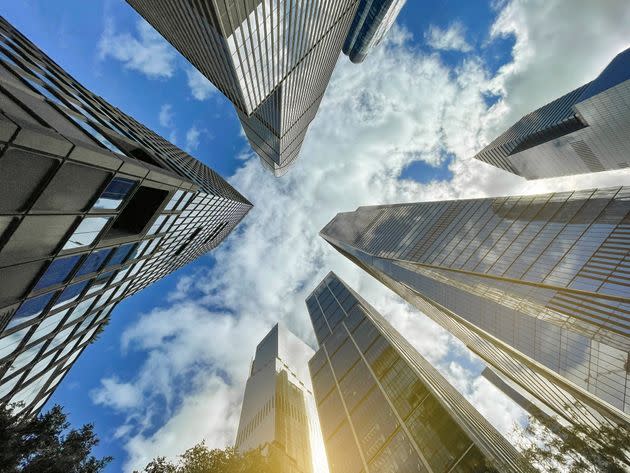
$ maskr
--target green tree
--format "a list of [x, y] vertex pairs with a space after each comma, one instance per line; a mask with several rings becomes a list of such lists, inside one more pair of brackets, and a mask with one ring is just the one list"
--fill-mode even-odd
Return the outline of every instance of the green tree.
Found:
[[251, 450], [245, 453], [241, 453], [232, 448], [220, 449], [210, 449], [202, 442], [187, 450], [174, 462], [168, 461], [163, 457], [159, 457], [151, 461], [141, 473], [277, 473], [281, 471], [279, 467], [279, 459], [274, 455], [264, 455], [260, 449]]
[[630, 471], [630, 430], [623, 426], [602, 425], [597, 427], [575, 424], [565, 427], [554, 421], [543, 416], [530, 417], [528, 425], [521, 433], [521, 444], [525, 446], [523, 453], [526, 460], [537, 467], [542, 471], [550, 473], [622, 473]]
[[91, 451], [99, 442], [91, 424], [84, 425], [78, 430], [69, 430], [70, 426], [62, 409], [58, 404], [44, 414], [27, 417], [13, 414], [14, 407], [5, 406], [0, 406], [0, 473], [99, 473], [111, 460], [111, 456], [98, 459], [91, 455]]

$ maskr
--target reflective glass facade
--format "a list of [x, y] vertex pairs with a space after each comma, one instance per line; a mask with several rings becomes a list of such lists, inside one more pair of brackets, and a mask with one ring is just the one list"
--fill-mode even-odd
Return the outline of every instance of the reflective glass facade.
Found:
[[544, 178], [626, 168], [630, 166], [630, 72], [630, 48], [616, 56], [613, 60], [596, 79], [525, 116], [476, 155], [475, 158], [528, 179]]
[[26, 412], [37, 412], [79, 355], [107, 322], [111, 311], [117, 303], [215, 247], [245, 215], [252, 205], [212, 170], [83, 87], [2, 18], [0, 21], [0, 237], [0, 402], [24, 401]]
[[630, 411], [629, 378], [630, 281], [627, 276], [630, 246], [630, 188], [613, 188], [550, 194], [367, 207], [338, 215], [320, 232], [327, 241], [450, 331], [495, 369], [568, 421], [600, 421], [600, 413], [612, 421], [627, 423]]
[[355, 63], [361, 63], [373, 48], [378, 46], [395, 21], [406, 0], [361, 0], [347, 36], [344, 42], [343, 49], [344, 54], [348, 55], [351, 61]]
[[276, 325], [258, 345], [245, 390], [235, 447], [242, 452], [261, 447], [264, 453], [274, 455], [279, 461], [280, 473], [327, 473], [320, 430], [314, 403], [307, 363], [314, 351], [281, 325]]
[[434, 473], [484, 471], [518, 472], [530, 471], [516, 450], [370, 305], [351, 289], [333, 273], [329, 273], [308, 298], [306, 303], [320, 348], [309, 362], [315, 395], [331, 473], [388, 472], [429, 472]]
[[297, 157], [309, 125], [315, 116], [342, 47], [343, 41], [354, 15], [359, 0], [201, 0], [126, 0], [150, 23], [234, 104], [250, 144], [265, 165], [277, 175], [282, 175]]

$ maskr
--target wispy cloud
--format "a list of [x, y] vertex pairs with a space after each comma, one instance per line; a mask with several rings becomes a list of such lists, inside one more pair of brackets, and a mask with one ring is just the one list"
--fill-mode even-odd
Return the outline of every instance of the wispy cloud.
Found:
[[[563, 94], [582, 78], [557, 77], [558, 65], [551, 63], [552, 58], [563, 57], [563, 68], [573, 71], [582, 66], [581, 76], [591, 79], [626, 41], [627, 22], [617, 19], [628, 14], [625, 1], [619, 1], [614, 15], [586, 2], [574, 9], [574, 0], [560, 0], [555, 8], [572, 12], [560, 23], [557, 16], [536, 12], [549, 2], [536, 0], [526, 4], [519, 1], [504, 3], [493, 32], [517, 35], [512, 61], [495, 73], [485, 69], [482, 59], [473, 57], [453, 70], [434, 55], [424, 55], [408, 43], [408, 33], [393, 28], [386, 43], [359, 67], [341, 60], [294, 168], [280, 180], [265, 172], [254, 155], [250, 156], [230, 181], [256, 204], [238, 230], [212, 254], [216, 265], [181, 281], [174, 296], [163, 306], [143, 315], [124, 333], [121, 346], [145, 358], [138, 375], [122, 381], [142, 393], [143, 404], [123, 409], [129, 415], [126, 426], [127, 469], [140, 468], [155, 455], [175, 455], [204, 437], [212, 447], [233, 443], [248, 364], [262, 335], [279, 319], [311, 344], [315, 343], [304, 303], [305, 297], [331, 268], [386, 316], [501, 431], [506, 434], [524, 413], [478, 375], [482, 365], [456, 339], [331, 249], [317, 233], [338, 212], [370, 204], [553, 191], [630, 183], [630, 170], [529, 182], [469, 158], [512, 119], [512, 113], [527, 113], [540, 95], [531, 84], [541, 80], [551, 96]], [[452, 155], [451, 179], [424, 184], [399, 178], [402, 169], [415, 159], [437, 165], [445, 153]], [[592, 48], [567, 48], [565, 20], [582, 27], [579, 41], [590, 42]], [[483, 97], [489, 90], [500, 95], [498, 104], [489, 109]], [[104, 403], [120, 409], [119, 395], [104, 396]]]
[[172, 128], [174, 125], [174, 114], [172, 110], [172, 104], [165, 104], [160, 108], [159, 117], [159, 122], [162, 127], [167, 128]]
[[212, 83], [196, 69], [192, 66], [186, 69], [187, 81], [191, 93], [196, 100], [202, 101], [207, 99], [219, 91]]
[[198, 129], [194, 124], [186, 133], [185, 140], [185, 150], [190, 153], [195, 151], [198, 147], [200, 142], [200, 138], [202, 131]]
[[468, 52], [472, 50], [472, 46], [467, 41], [465, 37], [466, 33], [466, 30], [463, 24], [459, 22], [454, 22], [444, 29], [434, 25], [431, 26], [425, 35], [425, 39], [428, 45], [434, 49], [439, 50], [451, 50], [464, 52]]
[[112, 18], [106, 18], [105, 27], [98, 44], [99, 58], [104, 60], [110, 57], [122, 62], [125, 68], [140, 72], [151, 78], [169, 78], [174, 75], [176, 54], [175, 50], [144, 20], [138, 20], [136, 34], [117, 32]]

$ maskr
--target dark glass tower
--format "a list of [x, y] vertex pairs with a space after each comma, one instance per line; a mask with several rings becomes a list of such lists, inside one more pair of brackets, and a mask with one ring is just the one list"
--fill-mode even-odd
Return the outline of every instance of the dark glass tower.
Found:
[[330, 272], [308, 298], [306, 302], [320, 348], [309, 363], [317, 405], [331, 473], [396, 472], [466, 473], [476, 471], [524, 472], [529, 470], [519, 453], [372, 307], [334, 274]]
[[315, 351], [281, 325], [275, 325], [258, 345], [245, 390], [236, 442], [236, 448], [242, 452], [261, 447], [264, 454], [271, 455], [275, 461], [280, 473], [326, 473], [322, 442], [308, 369], [308, 361]]
[[475, 158], [528, 179], [544, 178], [626, 168], [630, 166], [630, 78], [630, 48], [615, 57], [596, 79], [578, 88], [525, 116], [476, 155]]
[[252, 147], [266, 165], [277, 175], [283, 174], [298, 155], [309, 125], [315, 116], [335, 65], [359, 0], [201, 0], [126, 0], [233, 103]]
[[364, 207], [353, 212], [338, 214], [320, 234], [337, 249], [451, 332], [493, 368], [567, 422], [598, 423], [603, 416], [617, 423], [628, 423], [630, 411], [630, 281], [627, 277], [630, 251], [630, 187], [551, 194]]
[[81, 352], [107, 322], [112, 309], [120, 301], [214, 248], [223, 240], [251, 208], [251, 204], [216, 173], [85, 88], [0, 17], [0, 261], [0, 402], [24, 401], [26, 412], [35, 412], [42, 406]]
[[343, 51], [350, 59], [354, 63], [361, 63], [373, 48], [379, 44], [387, 33], [395, 21], [406, 0], [361, 0], [349, 31], [343, 46]]

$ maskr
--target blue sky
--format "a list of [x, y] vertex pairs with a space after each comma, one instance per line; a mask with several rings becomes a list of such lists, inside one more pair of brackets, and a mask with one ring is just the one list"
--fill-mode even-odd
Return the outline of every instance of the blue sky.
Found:
[[[191, 65], [147, 28], [142, 29], [139, 16], [122, 0], [53, 2], [42, 0], [18, 0], [2, 5], [2, 15], [84, 85], [165, 137], [174, 137], [177, 144], [227, 178], [257, 206], [235, 233], [217, 250], [120, 304], [105, 332], [84, 353], [49, 402], [64, 405], [74, 426], [92, 421], [101, 440], [95, 454], [116, 457], [107, 471], [121, 471], [159, 454], [172, 455], [205, 438], [210, 446], [223, 446], [233, 439], [248, 359], [264, 329], [279, 319], [310, 343], [314, 343], [303, 303], [304, 297], [331, 268], [379, 308], [400, 329], [406, 329], [419, 348], [502, 431], [523, 413], [476, 377], [482, 366], [447, 334], [386, 291], [317, 239], [317, 230], [337, 212], [375, 203], [533, 192], [578, 186], [591, 187], [593, 181], [579, 178], [529, 183], [469, 159], [490, 137], [517, 116], [591, 78], [626, 43], [624, 1], [610, 1], [606, 10], [580, 0], [582, 8], [568, 8], [572, 1], [408, 1], [389, 40], [359, 66], [341, 57], [317, 120], [312, 125], [300, 160], [285, 178], [275, 179], [263, 170], [250, 151], [231, 103], [205, 83], [190, 83]], [[628, 179], [628, 173], [601, 173], [594, 182], [615, 183]], [[565, 25], [554, 24], [549, 16], [566, 10]], [[568, 32], [580, 28], [581, 38], [570, 38]]]

